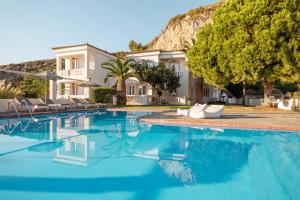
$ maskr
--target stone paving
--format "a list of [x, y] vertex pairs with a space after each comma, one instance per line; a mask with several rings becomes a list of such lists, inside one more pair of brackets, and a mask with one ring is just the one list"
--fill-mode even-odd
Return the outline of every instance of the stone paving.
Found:
[[173, 109], [133, 108], [114, 108], [108, 110], [113, 110], [149, 112], [153, 112], [153, 114], [148, 116], [141, 117], [140, 120], [146, 122], [156, 124], [174, 124], [179, 125], [198, 126], [231, 127], [235, 128], [258, 129], [278, 130], [295, 131], [300, 131], [300, 112], [279, 111], [263, 112], [255, 111], [257, 112], [252, 112], [241, 110], [240, 112], [232, 111], [225, 111], [221, 118], [217, 119], [195, 119], [179, 116], [176, 115], [176, 111]]

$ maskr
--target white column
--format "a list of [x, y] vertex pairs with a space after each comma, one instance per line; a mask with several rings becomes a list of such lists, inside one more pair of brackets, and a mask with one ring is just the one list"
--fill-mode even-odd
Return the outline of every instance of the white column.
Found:
[[50, 80], [50, 84], [49, 97], [51, 100], [55, 100], [56, 99], [57, 89], [57, 81], [55, 80]]

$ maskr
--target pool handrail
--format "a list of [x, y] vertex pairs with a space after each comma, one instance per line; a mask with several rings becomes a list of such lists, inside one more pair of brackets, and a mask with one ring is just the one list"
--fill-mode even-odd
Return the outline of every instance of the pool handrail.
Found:
[[[21, 111], [23, 107], [23, 105], [25, 105], [28, 110], [31, 117], [32, 118], [33, 117], [31, 109], [30, 109], [28, 104], [26, 100], [24, 98], [21, 102]], [[23, 103], [24, 101], [24, 104]]]
[[8, 107], [7, 112], [9, 116], [9, 112], [10, 104], [11, 103], [14, 109], [17, 114], [18, 118], [20, 118], [20, 115], [16, 107], [14, 100], [12, 100], [12, 99], [8, 101]]

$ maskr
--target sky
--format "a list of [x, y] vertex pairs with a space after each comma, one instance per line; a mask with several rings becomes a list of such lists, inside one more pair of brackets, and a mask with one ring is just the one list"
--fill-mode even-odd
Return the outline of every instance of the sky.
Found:
[[163, 30], [170, 18], [180, 13], [184, 13], [191, 9], [201, 6], [216, 2], [216, 0], [0, 0], [0, 65], [40, 59], [52, 58], [55, 56], [51, 49], [52, 47], [59, 46], [76, 44], [89, 43], [110, 52], [128, 50], [128, 42], [133, 39], [144, 44], [150, 41]]

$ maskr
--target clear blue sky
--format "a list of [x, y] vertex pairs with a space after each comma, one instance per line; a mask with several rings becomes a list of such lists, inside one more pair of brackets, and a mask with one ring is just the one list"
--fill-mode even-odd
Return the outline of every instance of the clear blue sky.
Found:
[[128, 42], [132, 39], [144, 43], [148, 42], [161, 32], [170, 18], [180, 13], [184, 13], [190, 9], [216, 2], [216, 0], [0, 0], [0, 64], [16, 63], [24, 61], [55, 57], [51, 51], [51, 47], [65, 45], [84, 43], [89, 43], [112, 52], [123, 50], [128, 50]]

